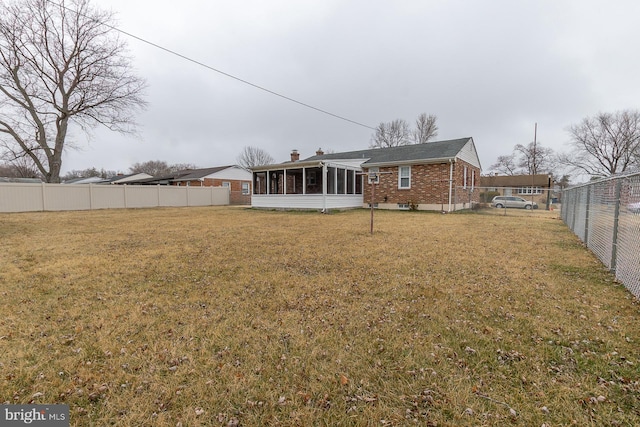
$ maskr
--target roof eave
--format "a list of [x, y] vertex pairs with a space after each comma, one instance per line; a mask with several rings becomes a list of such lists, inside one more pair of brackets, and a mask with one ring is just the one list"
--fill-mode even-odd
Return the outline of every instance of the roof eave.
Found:
[[448, 163], [452, 160], [456, 161], [456, 155], [451, 157], [447, 157], [427, 159], [409, 159], [396, 161], [378, 162], [365, 163], [361, 166], [366, 167], [379, 167], [392, 166], [405, 165], [428, 164]]
[[321, 160], [316, 160], [312, 161], [300, 161], [283, 163], [279, 164], [267, 165], [251, 167], [250, 170], [253, 172], [269, 171], [273, 170], [290, 169], [298, 169], [304, 167], [320, 167], [326, 162]]

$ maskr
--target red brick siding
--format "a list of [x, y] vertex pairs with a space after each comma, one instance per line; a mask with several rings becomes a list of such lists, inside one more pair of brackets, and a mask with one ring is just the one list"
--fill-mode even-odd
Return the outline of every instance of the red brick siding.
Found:
[[[480, 201], [479, 189], [480, 169], [469, 164], [463, 161], [458, 160], [454, 167], [454, 184], [455, 200], [459, 203], [468, 203], [472, 202], [479, 203]], [[464, 188], [465, 184], [464, 175], [464, 167], [467, 166], [466, 189]], [[473, 192], [470, 192], [472, 185], [472, 175], [475, 170], [475, 177], [473, 180]]]
[[[230, 190], [230, 205], [251, 205], [251, 181], [228, 180], [205, 178], [204, 181], [195, 180], [193, 181], [188, 181], [189, 186], [200, 187], [198, 186], [210, 187], [212, 186], [217, 187], [223, 186], [223, 182], [229, 182], [231, 187]], [[249, 184], [249, 194], [242, 194], [242, 183], [245, 182]], [[187, 185], [186, 181], [175, 184], [183, 186]]]
[[[389, 172], [380, 175], [380, 182], [375, 189], [375, 203], [383, 203], [396, 204], [400, 203], [429, 204], [435, 204], [444, 205], [449, 203], [449, 193], [450, 163], [442, 163], [441, 164], [411, 165], [411, 183], [409, 189], [400, 189], [398, 180], [399, 166], [380, 168], [380, 172]], [[480, 170], [462, 161], [458, 160], [454, 165], [454, 188], [463, 186], [464, 165], [468, 167], [467, 183], [471, 186], [471, 171], [475, 170], [476, 187], [480, 176]], [[371, 186], [365, 182], [363, 199], [367, 204], [371, 199]], [[478, 194], [474, 194], [474, 198], [479, 198]]]

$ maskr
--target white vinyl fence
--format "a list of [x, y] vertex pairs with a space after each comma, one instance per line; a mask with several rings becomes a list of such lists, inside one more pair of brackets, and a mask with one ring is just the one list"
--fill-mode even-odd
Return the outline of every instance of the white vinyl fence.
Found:
[[229, 188], [225, 187], [155, 186], [130, 185], [64, 184], [0, 183], [0, 212], [58, 211], [127, 208], [207, 206], [228, 205], [230, 200]]

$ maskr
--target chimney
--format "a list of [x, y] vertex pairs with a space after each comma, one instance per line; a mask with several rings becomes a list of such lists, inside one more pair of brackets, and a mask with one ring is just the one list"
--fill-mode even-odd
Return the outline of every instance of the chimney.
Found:
[[319, 156], [325, 155], [324, 154], [324, 150], [323, 152], [321, 148], [320, 148], [316, 151], [316, 155]]
[[293, 150], [292, 151], [290, 155], [291, 157], [291, 162], [295, 162], [298, 161], [300, 156], [297, 150], [295, 149]]

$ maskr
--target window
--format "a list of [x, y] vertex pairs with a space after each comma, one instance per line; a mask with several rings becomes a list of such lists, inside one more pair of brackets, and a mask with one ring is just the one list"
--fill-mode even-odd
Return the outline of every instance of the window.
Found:
[[306, 175], [307, 185], [310, 186], [315, 186], [316, 184], [316, 171], [310, 170], [312, 171], [307, 170], [309, 171], [306, 171]]
[[468, 170], [466, 164], [463, 169], [463, 188], [466, 189], [467, 187], [467, 176]]
[[409, 204], [407, 203], [398, 203], [398, 208], [402, 210], [409, 210], [410, 208]]
[[411, 184], [411, 179], [410, 181], [411, 173], [411, 167], [409, 166], [400, 166], [399, 169], [399, 176], [398, 187], [401, 189], [406, 189], [410, 188]]
[[335, 167], [327, 167], [327, 194], [336, 194], [336, 182], [337, 172]]
[[242, 182], [242, 193], [243, 195], [247, 195], [250, 194], [249, 182]]
[[345, 183], [346, 174], [346, 170], [341, 168], [337, 168], [337, 194], [345, 194], [345, 189], [346, 181]]
[[543, 192], [541, 187], [520, 187], [518, 190], [518, 194], [542, 194]]
[[229, 188], [231, 187], [231, 183], [226, 181], [224, 182], [222, 182], [222, 186], [225, 187]]

